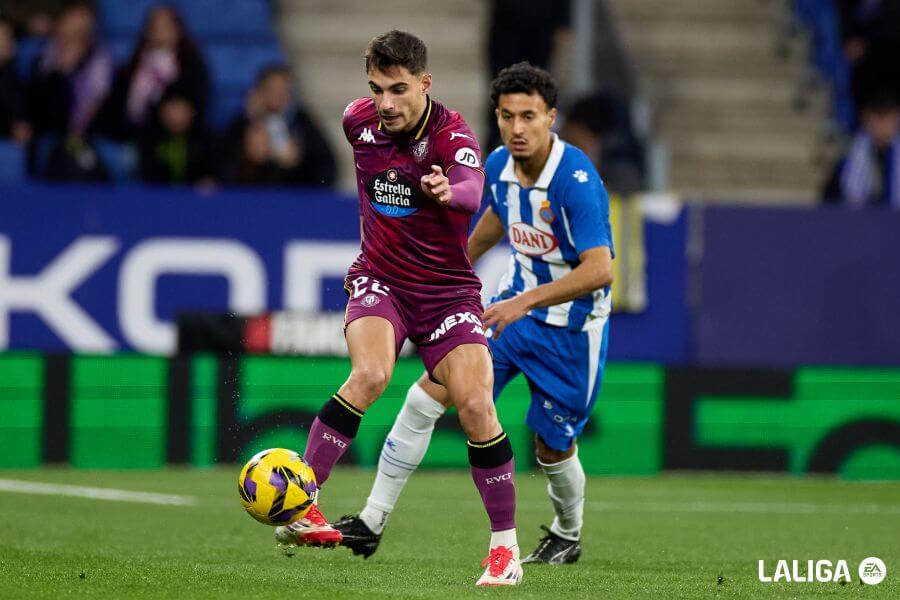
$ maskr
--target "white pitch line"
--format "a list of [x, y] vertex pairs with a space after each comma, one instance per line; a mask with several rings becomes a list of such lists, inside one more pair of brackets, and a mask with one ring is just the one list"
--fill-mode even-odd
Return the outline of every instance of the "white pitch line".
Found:
[[46, 483], [6, 479], [0, 479], [0, 491], [29, 494], [43, 495], [64, 496], [113, 501], [128, 502], [163, 505], [190, 506], [197, 504], [197, 499], [192, 496], [152, 493], [117, 489]]
[[900, 504], [834, 504], [798, 503], [727, 501], [643, 502], [639, 501], [629, 502], [586, 501], [587, 509], [601, 511], [646, 512], [746, 513], [775, 514], [870, 514], [875, 515], [900, 514]]

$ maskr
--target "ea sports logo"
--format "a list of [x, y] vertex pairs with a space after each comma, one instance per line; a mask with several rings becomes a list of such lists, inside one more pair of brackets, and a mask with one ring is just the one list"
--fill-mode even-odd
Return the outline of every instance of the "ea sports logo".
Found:
[[386, 176], [388, 180], [388, 181], [393, 182], [392, 183], [397, 181], [398, 177], [397, 171], [394, 169], [390, 169], [389, 171], [388, 169]]
[[870, 585], [876, 585], [882, 582], [886, 576], [886, 565], [882, 560], [876, 557], [870, 557], [863, 560], [859, 565], [858, 572], [861, 582]]

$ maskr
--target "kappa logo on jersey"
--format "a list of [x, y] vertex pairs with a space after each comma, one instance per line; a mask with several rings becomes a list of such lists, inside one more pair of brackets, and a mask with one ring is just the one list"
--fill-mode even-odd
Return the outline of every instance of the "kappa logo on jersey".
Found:
[[521, 222], [517, 222], [510, 225], [509, 230], [509, 238], [512, 246], [520, 253], [530, 256], [541, 256], [553, 251], [558, 247], [558, 240], [552, 235], [537, 229], [530, 225]]
[[574, 178], [581, 183], [586, 183], [589, 177], [587, 172], [582, 169], [574, 171], [573, 176]]
[[374, 176], [369, 182], [367, 187], [371, 204], [380, 213], [390, 217], [406, 217], [417, 211], [421, 204], [419, 188], [400, 174], [396, 169], [391, 168]]
[[436, 340], [447, 333], [451, 329], [461, 324], [467, 323], [472, 325], [471, 333], [476, 333], [480, 335], [484, 335], [483, 326], [479, 318], [469, 312], [463, 312], [448, 316], [436, 330], [430, 335], [429, 342]]
[[468, 135], [462, 133], [456, 132], [451, 132], [450, 137], [450, 141], [452, 141], [456, 138], [459, 137], [472, 140], [474, 141], [472, 137]]
[[358, 140], [368, 143], [374, 143], [375, 139], [371, 129], [372, 128], [364, 128], [360, 135], [359, 134]]
[[458, 163], [467, 166], [476, 168], [480, 166], [480, 163], [475, 151], [467, 147], [462, 147], [455, 153], [454, 160]]

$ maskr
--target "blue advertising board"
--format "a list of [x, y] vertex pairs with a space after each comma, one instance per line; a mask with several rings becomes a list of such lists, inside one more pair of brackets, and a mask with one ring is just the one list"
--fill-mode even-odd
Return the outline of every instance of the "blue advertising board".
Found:
[[[313, 190], [220, 190], [204, 193], [189, 189], [130, 187], [29, 185], [20, 187], [0, 187], [0, 349], [37, 349], [51, 351], [108, 352], [131, 350], [156, 354], [170, 354], [175, 346], [174, 318], [179, 311], [205, 310], [251, 314], [277, 310], [342, 311], [345, 305], [342, 278], [359, 249], [359, 222], [356, 198]], [[639, 314], [615, 315], [609, 357], [614, 360], [642, 360], [672, 363], [686, 361], [687, 326], [683, 299], [685, 219], [682, 215], [667, 223], [648, 223], [645, 229], [648, 271], [648, 308]], [[506, 248], [498, 248], [477, 265], [489, 296], [507, 263]]]

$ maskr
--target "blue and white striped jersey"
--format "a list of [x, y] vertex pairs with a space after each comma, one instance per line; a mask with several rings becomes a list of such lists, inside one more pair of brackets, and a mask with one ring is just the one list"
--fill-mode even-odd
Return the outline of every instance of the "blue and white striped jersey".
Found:
[[[587, 249], [600, 246], [613, 247], [609, 215], [609, 198], [602, 181], [591, 161], [583, 152], [554, 135], [548, 160], [534, 187], [524, 188], [519, 185], [510, 153], [504, 145], [497, 149], [486, 160], [487, 189], [491, 208], [498, 216], [507, 232], [511, 248], [509, 267], [492, 302], [503, 300], [563, 277], [579, 264], [579, 255]], [[533, 310], [528, 315], [548, 324], [578, 331], [604, 326], [611, 309], [610, 287], [562, 304]]]

